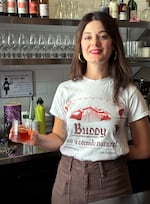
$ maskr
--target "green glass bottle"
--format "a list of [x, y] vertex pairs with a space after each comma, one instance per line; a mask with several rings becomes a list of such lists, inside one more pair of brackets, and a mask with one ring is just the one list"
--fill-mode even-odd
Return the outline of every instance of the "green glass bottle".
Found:
[[133, 0], [129, 0], [128, 3], [128, 20], [131, 21], [137, 21], [137, 3]]

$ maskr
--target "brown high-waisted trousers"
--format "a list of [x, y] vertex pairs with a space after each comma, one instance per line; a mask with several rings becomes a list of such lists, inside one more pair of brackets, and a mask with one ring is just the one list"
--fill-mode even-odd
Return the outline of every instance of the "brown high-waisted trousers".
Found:
[[105, 199], [118, 196], [126, 195], [132, 193], [130, 181], [128, 173], [128, 170], [126, 158], [123, 156], [119, 157], [118, 159], [106, 161], [91, 162], [87, 161], [80, 161], [71, 157], [66, 156], [62, 156], [59, 164], [55, 182], [54, 185], [52, 195], [52, 204], [86, 204]]

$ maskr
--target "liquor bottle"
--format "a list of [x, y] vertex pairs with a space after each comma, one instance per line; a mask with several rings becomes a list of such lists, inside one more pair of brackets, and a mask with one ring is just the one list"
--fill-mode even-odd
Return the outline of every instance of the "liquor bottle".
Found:
[[137, 3], [133, 0], [129, 0], [128, 3], [128, 20], [131, 21], [137, 21]]
[[10, 16], [16, 16], [17, 14], [17, 5], [16, 0], [7, 0], [7, 5], [6, 3], [7, 11], [7, 15]]
[[100, 11], [105, 13], [109, 13], [109, 9], [108, 5], [108, 3], [109, 5], [108, 0], [101, 0], [100, 7]]
[[6, 0], [0, 0], [0, 15], [7, 15], [6, 6]]
[[113, 18], [118, 19], [119, 17], [119, 6], [117, 0], [111, 0], [109, 4], [109, 13]]
[[39, 13], [41, 18], [46, 17], [48, 18], [49, 16], [49, 7], [48, 0], [39, 0]]
[[37, 0], [29, 0], [29, 14], [30, 18], [35, 17], [39, 17], [39, 1]]
[[27, 17], [29, 14], [29, 7], [28, 0], [17, 0], [17, 6], [18, 16], [21, 17]]
[[128, 4], [124, 3], [124, 0], [120, 0], [119, 9], [119, 20], [127, 20], [127, 5]]

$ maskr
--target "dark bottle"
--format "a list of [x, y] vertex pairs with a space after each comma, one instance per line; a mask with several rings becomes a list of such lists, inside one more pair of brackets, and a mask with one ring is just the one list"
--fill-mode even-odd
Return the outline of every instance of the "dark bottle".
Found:
[[6, 6], [6, 0], [0, 0], [0, 15], [7, 15]]
[[29, 16], [29, 5], [28, 0], [17, 0], [17, 12], [19, 17], [25, 17]]
[[10, 16], [17, 16], [17, 4], [16, 0], [7, 0], [7, 5], [6, 3], [7, 11], [7, 15]]
[[127, 20], [127, 5], [128, 4], [124, 3], [124, 0], [120, 0], [119, 9], [119, 20]]
[[137, 21], [137, 3], [133, 0], [129, 0], [128, 3], [128, 20], [131, 21]]
[[39, 17], [39, 1], [37, 0], [29, 0], [29, 14], [30, 18], [35, 17]]

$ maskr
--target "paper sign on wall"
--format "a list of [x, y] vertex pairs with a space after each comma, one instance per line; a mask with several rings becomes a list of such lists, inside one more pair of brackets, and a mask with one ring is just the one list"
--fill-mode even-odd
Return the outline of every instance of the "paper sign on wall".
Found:
[[32, 75], [32, 71], [14, 71], [10, 72], [4, 71], [5, 72], [0, 72], [0, 76], [1, 92], [0, 91], [2, 99], [3, 98], [8, 97], [6, 98], [13, 97], [19, 97], [32, 96], [33, 94], [33, 84]]

